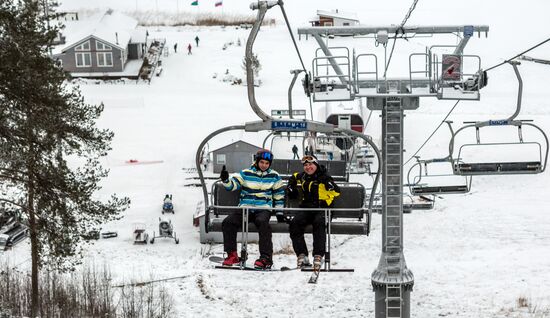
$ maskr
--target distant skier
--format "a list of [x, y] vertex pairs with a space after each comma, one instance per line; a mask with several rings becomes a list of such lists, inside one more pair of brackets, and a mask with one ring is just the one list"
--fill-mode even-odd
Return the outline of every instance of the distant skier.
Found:
[[174, 53], [177, 53], [177, 43], [175, 43], [174, 46]]
[[298, 154], [298, 147], [294, 144], [292, 148], [293, 155], [293, 159], [300, 159], [299, 155]]
[[195, 37], [196, 46], [199, 47], [199, 40], [200, 40], [198, 36]]
[[188, 50], [188, 55], [192, 55], [192, 47], [190, 43], [189, 43], [187, 48]]

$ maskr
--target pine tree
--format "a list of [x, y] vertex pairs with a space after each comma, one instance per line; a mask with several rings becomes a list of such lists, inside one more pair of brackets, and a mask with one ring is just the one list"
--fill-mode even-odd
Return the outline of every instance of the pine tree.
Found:
[[[261, 64], [257, 55], [257, 54], [252, 53], [252, 57], [251, 62], [253, 72], [256, 77], [259, 75], [259, 72], [262, 68]], [[245, 72], [246, 72], [246, 58], [247, 57], [243, 58], [242, 67]]]
[[129, 198], [119, 198], [114, 195], [105, 203], [94, 197], [100, 188], [99, 183], [109, 172], [100, 166], [99, 159], [108, 153], [113, 135], [112, 131], [96, 128], [95, 123], [103, 111], [103, 105], [86, 105], [78, 89], [66, 86], [66, 74], [56, 66], [48, 55], [48, 47], [58, 32], [58, 26], [49, 27], [37, 0], [0, 1], [0, 2], [0, 209], [19, 212], [28, 222], [30, 234], [32, 269], [31, 277], [32, 285], [30, 316], [35, 317], [38, 312], [38, 271], [45, 265], [61, 270], [69, 270], [79, 263], [82, 246], [82, 237], [91, 227], [120, 218], [120, 214], [129, 204]]

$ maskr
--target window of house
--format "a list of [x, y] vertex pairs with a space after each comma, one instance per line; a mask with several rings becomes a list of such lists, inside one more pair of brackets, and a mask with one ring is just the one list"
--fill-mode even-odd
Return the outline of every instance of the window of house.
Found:
[[343, 26], [348, 26], [351, 24], [349, 22], [345, 22], [344, 21]]
[[75, 50], [78, 51], [89, 51], [90, 49], [90, 41], [87, 41], [75, 47]]
[[217, 154], [216, 157], [216, 164], [226, 164], [226, 155], [224, 154]]
[[101, 42], [97, 41], [96, 42], [96, 49], [99, 50], [112, 50], [112, 47]]
[[75, 53], [76, 59], [76, 67], [90, 67], [91, 65], [91, 53]]
[[112, 53], [110, 52], [98, 52], [97, 55], [97, 65], [100, 67], [109, 67], [113, 66], [113, 62]]

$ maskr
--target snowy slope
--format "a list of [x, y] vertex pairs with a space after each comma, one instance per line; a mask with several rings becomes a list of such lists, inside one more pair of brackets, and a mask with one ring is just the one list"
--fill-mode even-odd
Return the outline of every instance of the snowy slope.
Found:
[[[218, 128], [257, 119], [249, 106], [245, 87], [229, 85], [211, 77], [213, 73], [222, 74], [227, 68], [233, 75], [242, 76], [241, 66], [247, 30], [188, 27], [148, 28], [152, 37], [165, 37], [170, 48], [175, 42], [182, 49], [197, 35], [201, 38], [200, 47], [193, 49], [193, 55], [179, 53], [163, 58], [163, 74], [148, 84], [80, 84], [87, 102], [105, 102], [106, 110], [99, 124], [115, 131], [113, 150], [103, 163], [112, 171], [100, 195], [107, 196], [113, 192], [131, 197], [133, 203], [122, 220], [105, 225], [104, 230], [118, 230], [119, 238], [98, 241], [88, 249], [89, 262], [106, 263], [120, 280], [159, 278], [188, 275], [185, 279], [166, 282], [176, 301], [178, 317], [297, 317], [314, 314], [320, 317], [373, 317], [375, 294], [371, 291], [370, 275], [377, 265], [380, 255], [380, 216], [374, 215], [371, 237], [333, 236], [333, 267], [355, 268], [355, 273], [321, 273], [319, 285], [306, 285], [307, 273], [264, 273], [215, 270], [210, 262], [201, 256], [208, 247], [199, 245], [198, 233], [192, 226], [192, 215], [202, 195], [199, 188], [184, 186], [194, 181], [181, 169], [193, 167], [198, 144], [210, 133]], [[405, 216], [405, 258], [415, 277], [414, 290], [411, 294], [411, 317], [550, 317], [550, 217], [548, 213], [550, 178], [547, 172], [542, 175], [482, 177], [474, 178], [472, 194], [443, 197], [432, 211], [417, 211]], [[410, 24], [488, 24], [491, 28], [488, 38], [472, 39], [466, 53], [481, 54], [485, 69], [548, 37], [544, 15], [550, 7], [548, 1], [524, 1], [521, 6], [509, 6], [500, 1], [464, 1], [453, 3], [432, 0], [420, 1], [410, 20]], [[289, 70], [300, 66], [284, 25], [261, 29], [255, 49], [263, 66], [260, 76], [265, 84], [257, 90], [258, 103], [266, 110], [286, 107]], [[458, 124], [463, 121], [507, 117], [515, 110], [516, 80], [510, 67], [503, 66], [491, 72], [489, 86], [483, 90], [481, 102], [462, 102], [450, 118]], [[520, 118], [533, 119], [546, 131], [550, 133], [549, 66], [524, 63], [520, 66], [524, 82], [524, 107]], [[405, 129], [407, 154], [412, 154], [455, 103], [422, 98], [419, 110], [407, 114]], [[170, 217], [180, 240], [179, 246], [168, 240], [157, 240], [154, 245], [136, 246], [132, 244], [132, 223], [140, 220], [146, 223], [150, 233], [157, 231], [162, 199], [166, 193], [173, 193], [176, 213]], [[410, 2], [394, 1], [347, 1], [338, 7], [344, 11], [356, 11], [364, 24], [396, 24], [401, 22]], [[304, 25], [317, 9], [335, 8], [335, 2], [323, 1], [288, 1], [285, 5], [293, 26]], [[155, 1], [94, 1], [93, 5], [83, 1], [67, 0], [64, 5], [70, 8], [110, 6], [122, 10], [155, 10]], [[292, 255], [276, 253], [289, 247], [291, 242], [286, 235], [274, 235], [275, 266], [292, 265], [296, 261]], [[423, 150], [422, 156], [439, 156], [447, 150], [448, 132], [442, 129]], [[264, 135], [233, 133], [212, 140], [210, 150], [240, 139], [260, 145]], [[27, 246], [22, 244], [4, 256], [23, 267], [27, 266]], [[335, 39], [334, 45], [345, 45], [362, 50], [372, 47], [372, 39]], [[224, 1], [224, 12], [248, 13], [248, 1]], [[396, 45], [396, 56], [405, 54], [408, 47], [416, 46], [419, 52], [429, 39], [417, 39]], [[314, 41], [301, 40], [299, 45], [308, 68], [316, 46]], [[295, 87], [294, 107], [305, 109], [309, 107], [300, 87]], [[158, 0], [159, 11], [173, 11], [177, 1]], [[536, 309], [517, 309], [516, 300], [525, 296]], [[550, 58], [549, 44], [530, 53], [541, 58]], [[380, 127], [376, 113], [368, 133], [378, 138]], [[126, 165], [128, 159], [163, 162], [149, 165]], [[396, 59], [390, 71], [402, 75], [403, 60]], [[222, 50], [223, 43], [240, 40], [244, 46]], [[283, 20], [277, 8], [267, 16]], [[211, 253], [222, 253], [222, 245], [212, 246]], [[257, 245], [251, 244], [251, 259], [257, 255]], [[195, 10], [214, 10], [212, 0], [210, 9], [203, 5]], [[184, 10], [183, 1], [178, 1], [179, 9]]]

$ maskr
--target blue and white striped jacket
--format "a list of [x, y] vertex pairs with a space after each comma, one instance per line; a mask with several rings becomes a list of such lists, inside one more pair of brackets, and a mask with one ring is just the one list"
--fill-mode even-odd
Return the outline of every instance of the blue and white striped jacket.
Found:
[[270, 168], [263, 172], [255, 166], [252, 166], [248, 169], [243, 169], [240, 173], [229, 178], [228, 182], [223, 184], [226, 190], [231, 191], [241, 190], [239, 206], [254, 207], [269, 207], [280, 208], [284, 207], [284, 185], [282, 180], [278, 173]]

